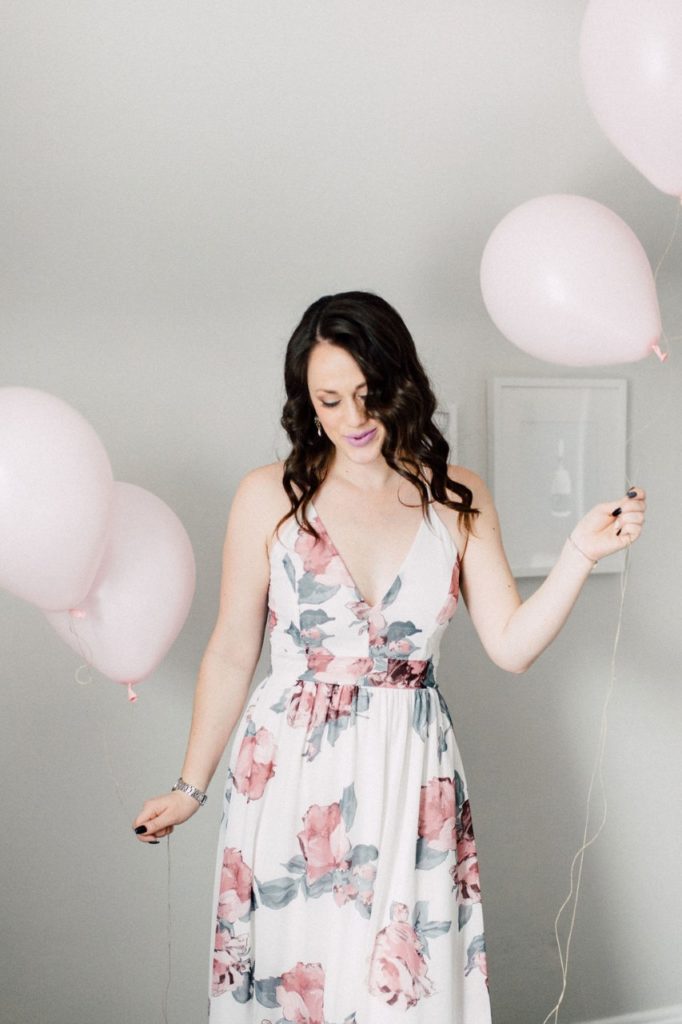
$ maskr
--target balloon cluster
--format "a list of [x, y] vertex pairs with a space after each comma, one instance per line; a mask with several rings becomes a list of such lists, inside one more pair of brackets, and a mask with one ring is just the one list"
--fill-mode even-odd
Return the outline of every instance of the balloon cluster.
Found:
[[106, 450], [92, 427], [77, 411], [57, 397], [31, 387], [0, 387], [0, 586], [39, 607], [57, 633], [94, 667], [113, 680], [127, 685], [130, 700], [136, 700], [132, 685], [148, 677], [163, 659], [185, 622], [194, 596], [195, 564], [191, 542], [179, 518], [161, 499], [137, 485], [114, 481]]
[[[588, 198], [575, 195], [549, 195], [530, 200], [510, 212], [493, 231], [484, 250], [480, 271], [482, 295], [490, 316], [506, 338], [531, 355], [551, 362], [576, 366], [631, 362], [654, 352], [662, 360], [666, 358], [660, 347], [662, 328], [654, 277], [642, 246], [633, 231], [610, 209]], [[679, 0], [590, 0], [583, 20], [580, 48], [581, 72], [589, 104], [608, 139], [661, 191], [682, 197], [682, 4]]]

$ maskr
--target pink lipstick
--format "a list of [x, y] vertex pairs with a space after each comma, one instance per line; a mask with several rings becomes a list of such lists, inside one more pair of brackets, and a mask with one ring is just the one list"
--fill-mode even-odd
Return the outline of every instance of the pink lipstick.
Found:
[[378, 429], [376, 427], [359, 435], [346, 435], [346, 440], [351, 444], [355, 446], [363, 446], [371, 442], [374, 438]]

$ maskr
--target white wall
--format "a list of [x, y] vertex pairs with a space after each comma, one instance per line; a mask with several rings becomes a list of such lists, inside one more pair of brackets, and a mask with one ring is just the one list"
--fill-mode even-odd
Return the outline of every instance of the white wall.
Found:
[[[355, 287], [379, 292], [402, 311], [441, 398], [460, 403], [461, 459], [486, 476], [485, 386], [491, 376], [576, 374], [524, 356], [495, 331], [479, 298], [478, 265], [487, 236], [506, 211], [537, 194], [564, 191], [588, 195], [614, 208], [638, 234], [654, 264], [667, 244], [676, 207], [625, 162], [600, 133], [583, 98], [576, 58], [583, 5], [552, 0], [275, 2], [22, 0], [4, 5], [1, 36], [3, 285], [0, 382], [44, 388], [76, 406], [95, 427], [111, 455], [115, 476], [153, 490], [177, 511], [191, 535], [198, 561], [198, 592], [187, 626], [165, 662], [130, 706], [123, 690], [103, 678], [83, 689], [72, 679], [77, 662], [34, 609], [1, 592], [3, 863], [7, 903], [0, 1017], [4, 1024], [131, 1024], [160, 1019], [167, 980], [167, 846], [142, 847], [129, 827], [145, 797], [167, 790], [183, 763], [195, 672], [216, 611], [220, 550], [229, 503], [240, 475], [275, 456], [284, 343], [304, 308], [321, 294]], [[605, 832], [587, 857], [562, 1020], [587, 1020], [682, 1003], [679, 957], [681, 804], [679, 663], [680, 369], [675, 351], [666, 365], [650, 361], [586, 374], [626, 377], [630, 391], [630, 477], [650, 492], [649, 527], [632, 554], [605, 769], [609, 814]], [[619, 578], [592, 577], [562, 635], [525, 676], [508, 676], [488, 663], [462, 606], [447, 637], [439, 678], [451, 708], [468, 775], [479, 842], [495, 1024], [541, 1023], [561, 988], [552, 928], [579, 838], [618, 610]], [[224, 772], [220, 768], [205, 808], [170, 840], [171, 946], [170, 1024], [204, 1020], [212, 874]], [[679, 237], [660, 275], [660, 296], [668, 332], [682, 335]], [[537, 582], [520, 581], [524, 597]]]

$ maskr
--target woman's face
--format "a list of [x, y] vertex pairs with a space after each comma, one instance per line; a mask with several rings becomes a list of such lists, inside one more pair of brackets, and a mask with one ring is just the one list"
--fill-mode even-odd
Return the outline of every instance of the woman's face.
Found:
[[308, 362], [308, 387], [312, 403], [325, 433], [338, 452], [356, 462], [369, 463], [380, 453], [386, 430], [379, 421], [369, 418], [365, 410], [364, 401], [367, 391], [366, 381], [360, 367], [348, 352], [339, 346], [323, 341], [312, 347]]

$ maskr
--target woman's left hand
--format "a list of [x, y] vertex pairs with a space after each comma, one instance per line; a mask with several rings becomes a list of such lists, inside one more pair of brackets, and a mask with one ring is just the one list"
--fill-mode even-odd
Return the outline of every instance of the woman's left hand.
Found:
[[623, 497], [613, 502], [601, 503], [589, 511], [576, 525], [571, 533], [572, 539], [581, 552], [595, 562], [628, 546], [639, 537], [645, 520], [646, 496], [644, 489], [632, 487]]

